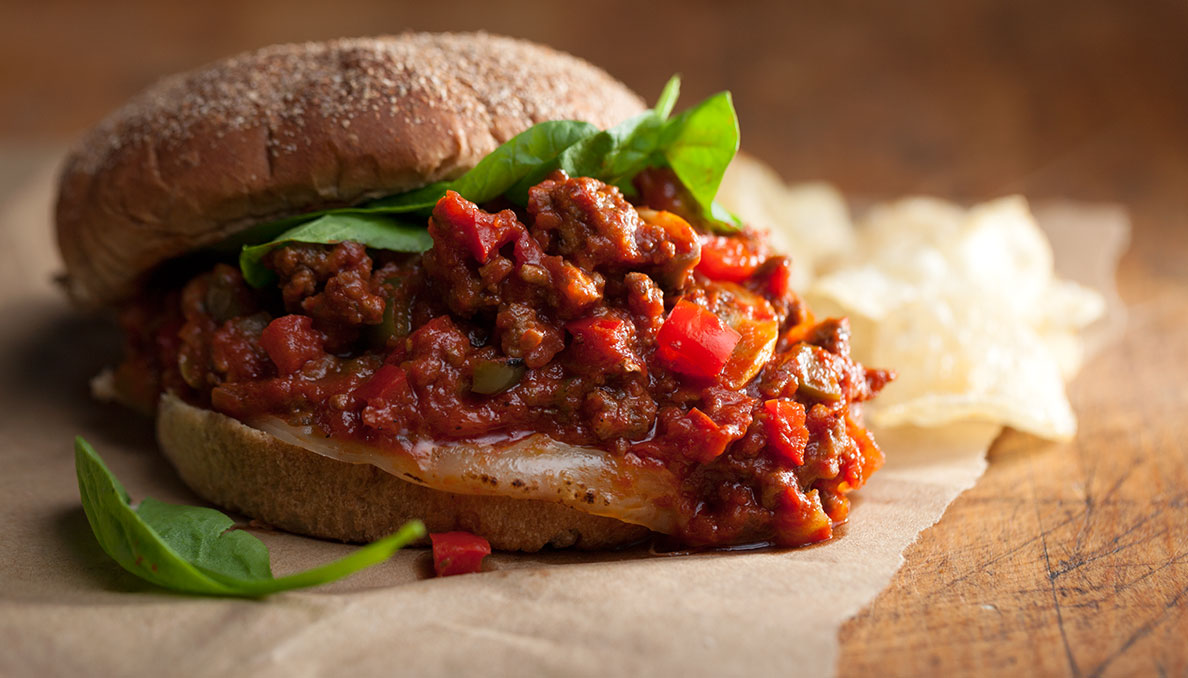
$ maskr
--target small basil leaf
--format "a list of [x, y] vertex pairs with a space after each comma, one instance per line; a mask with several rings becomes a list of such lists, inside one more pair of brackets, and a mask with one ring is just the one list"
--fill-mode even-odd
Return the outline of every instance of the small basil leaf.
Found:
[[584, 157], [579, 157], [580, 143], [563, 153], [562, 158], [573, 160], [571, 167], [565, 167], [571, 176], [591, 176], [608, 183], [617, 183], [634, 175], [647, 166], [648, 159], [655, 153], [664, 124], [664, 120], [652, 112], [641, 115], [598, 136], [605, 136], [608, 142], [605, 149], [597, 149], [591, 154], [587, 148]]
[[110, 472], [90, 445], [80, 438], [75, 439], [76, 470], [83, 508], [94, 534], [102, 549], [126, 570], [146, 580], [163, 587], [185, 592], [229, 595], [233, 593], [233, 589], [211, 578], [171, 550], [130, 506], [128, 496], [122, 485]]
[[246, 532], [228, 529], [234, 525], [230, 518], [213, 509], [172, 505], [146, 499], [134, 510], [126, 492], [95, 451], [84, 439], [78, 436], [75, 440], [76, 472], [84, 511], [101, 548], [129, 572], [167, 589], [196, 594], [255, 597], [292, 589], [324, 584], [385, 560], [401, 547], [425, 535], [424, 525], [418, 521], [409, 522], [393, 535], [356, 550], [342, 559], [305, 571], [279, 578], [272, 578], [267, 547], [255, 537]]
[[371, 248], [405, 252], [422, 252], [432, 247], [432, 239], [425, 228], [400, 222], [392, 218], [373, 214], [343, 213], [329, 213], [289, 230], [269, 242], [258, 245], [244, 247], [240, 254], [240, 267], [246, 281], [252, 286], [261, 287], [275, 279], [273, 273], [261, 264], [261, 259], [274, 248], [285, 244], [298, 243], [328, 244], [346, 241], [354, 241]]

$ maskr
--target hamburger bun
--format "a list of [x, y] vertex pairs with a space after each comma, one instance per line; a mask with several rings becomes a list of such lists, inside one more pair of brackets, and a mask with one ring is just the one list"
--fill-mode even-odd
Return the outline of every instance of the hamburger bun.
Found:
[[[582, 120], [605, 129], [645, 109], [642, 100], [615, 79], [580, 59], [532, 43], [481, 34], [418, 34], [269, 47], [162, 80], [103, 121], [80, 142], [63, 167], [57, 210], [57, 232], [70, 296], [83, 306], [116, 306], [134, 297], [154, 270], [183, 255], [218, 245], [252, 226], [287, 216], [403, 192], [462, 174], [499, 145], [534, 124], [549, 120]], [[534, 551], [546, 546], [599, 549], [636, 541], [649, 533], [646, 528], [536, 500], [452, 494], [409, 483], [371, 465], [344, 463], [307, 451], [213, 411], [196, 408], [167, 393], [162, 396], [157, 416], [159, 444], [186, 483], [208, 500], [293, 532], [346, 541], [370, 541], [392, 532], [408, 519], [421, 518], [431, 531], [466, 530], [485, 535], [496, 549]]]
[[546, 47], [514, 39], [478, 34], [417, 34], [267, 47], [159, 81], [96, 126], [69, 155], [62, 170], [56, 215], [59, 244], [67, 270], [66, 286], [75, 301], [92, 306], [116, 303], [133, 295], [148, 272], [169, 259], [218, 244], [253, 225], [287, 216], [403, 192], [460, 175], [508, 139], [536, 123], [551, 120], [581, 120], [606, 128], [645, 110], [643, 101], [619, 82], [589, 63]]

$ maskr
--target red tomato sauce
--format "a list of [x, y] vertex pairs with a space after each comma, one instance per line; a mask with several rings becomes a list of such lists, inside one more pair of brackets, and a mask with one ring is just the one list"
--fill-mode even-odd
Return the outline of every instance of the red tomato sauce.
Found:
[[272, 413], [332, 436], [401, 450], [417, 439], [458, 439], [537, 430], [564, 441], [664, 463], [680, 480], [680, 494], [669, 499], [681, 517], [677, 537], [692, 546], [767, 541], [789, 546], [825, 540], [849, 512], [848, 497], [882, 464], [883, 455], [862, 426], [855, 405], [874, 396], [893, 374], [860, 366], [850, 358], [848, 325], [844, 319], [817, 321], [789, 286], [790, 261], [769, 253], [760, 234], [749, 230], [727, 236], [710, 234], [672, 171], [651, 169], [636, 178], [634, 204], [612, 185], [557, 173], [531, 189], [526, 208], [487, 210], [451, 192], [438, 203], [428, 224], [434, 247], [420, 255], [368, 250], [357, 243], [286, 246], [264, 257], [278, 282], [259, 291], [247, 287], [237, 269], [222, 263], [188, 281], [181, 290], [145, 299], [124, 311], [128, 358], [117, 374], [124, 392], [143, 399], [146, 409], [162, 389], [242, 420]]

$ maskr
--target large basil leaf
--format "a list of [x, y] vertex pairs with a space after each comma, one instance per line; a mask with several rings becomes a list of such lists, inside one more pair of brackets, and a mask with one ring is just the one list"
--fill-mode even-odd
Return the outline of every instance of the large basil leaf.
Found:
[[248, 532], [232, 529], [234, 522], [215, 509], [172, 505], [146, 498], [134, 509], [126, 491], [87, 442], [79, 436], [75, 441], [76, 472], [84, 511], [101, 548], [129, 572], [164, 588], [193, 594], [253, 597], [328, 583], [385, 560], [403, 546], [425, 535], [424, 525], [418, 521], [408, 523], [391, 536], [360, 548], [344, 558], [306, 571], [279, 578], [272, 577], [267, 546]]
[[706, 214], [713, 215], [712, 204], [726, 169], [737, 152], [740, 138], [738, 123], [729, 92], [722, 92], [708, 99], [672, 120], [661, 143], [668, 163]]

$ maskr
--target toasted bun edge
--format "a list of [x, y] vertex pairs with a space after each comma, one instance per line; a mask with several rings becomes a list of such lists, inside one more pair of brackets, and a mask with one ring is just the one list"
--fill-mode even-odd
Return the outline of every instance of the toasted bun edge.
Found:
[[337, 461], [287, 443], [218, 412], [195, 407], [168, 393], [160, 400], [156, 425], [160, 446], [185, 483], [206, 500], [290, 532], [350, 542], [369, 542], [389, 535], [410, 519], [422, 519], [430, 532], [465, 531], [485, 537], [497, 550], [534, 552], [546, 547], [594, 550], [607, 549], [639, 541], [650, 533], [647, 528], [541, 501], [448, 493], [406, 482], [374, 466]]

